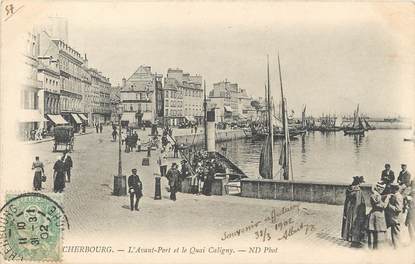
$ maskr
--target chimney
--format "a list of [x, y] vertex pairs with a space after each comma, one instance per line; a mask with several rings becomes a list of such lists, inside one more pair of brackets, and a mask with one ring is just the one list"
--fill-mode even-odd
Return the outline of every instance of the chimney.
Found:
[[126, 77], [122, 78], [122, 87], [126, 87], [126, 78], [124, 78]]

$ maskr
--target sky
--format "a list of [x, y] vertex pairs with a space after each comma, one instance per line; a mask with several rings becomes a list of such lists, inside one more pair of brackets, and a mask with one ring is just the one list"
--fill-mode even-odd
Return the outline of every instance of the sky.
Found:
[[206, 81], [208, 91], [214, 83], [225, 79], [236, 83], [254, 97], [263, 96], [266, 79], [267, 53], [270, 57], [270, 76], [272, 93], [276, 101], [280, 101], [279, 84], [276, 60], [278, 52], [281, 59], [282, 81], [289, 108], [299, 114], [303, 105], [307, 105], [308, 113], [318, 116], [323, 113], [352, 114], [358, 103], [362, 112], [374, 116], [413, 115], [415, 105], [411, 99], [415, 98], [414, 5], [409, 3], [307, 2], [162, 2], [83, 2], [76, 1], [50, 4], [48, 11], [41, 15], [67, 17], [69, 25], [69, 44], [82, 53], [87, 53], [90, 66], [97, 68], [109, 77], [113, 86], [121, 83], [122, 76], [127, 78], [141, 65], [150, 65], [153, 71], [165, 75], [168, 68], [180, 68], [192, 74], [201, 74]]

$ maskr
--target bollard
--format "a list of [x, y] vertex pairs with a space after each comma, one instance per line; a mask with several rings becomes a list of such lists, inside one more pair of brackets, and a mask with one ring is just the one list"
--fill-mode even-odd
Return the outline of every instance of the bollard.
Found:
[[161, 180], [160, 176], [156, 174], [155, 179], [155, 193], [154, 200], [161, 200]]
[[151, 157], [151, 146], [148, 146], [147, 151], [147, 157]]
[[126, 176], [124, 175], [115, 175], [114, 178], [114, 182], [113, 195], [118, 196], [123, 196], [127, 195]]

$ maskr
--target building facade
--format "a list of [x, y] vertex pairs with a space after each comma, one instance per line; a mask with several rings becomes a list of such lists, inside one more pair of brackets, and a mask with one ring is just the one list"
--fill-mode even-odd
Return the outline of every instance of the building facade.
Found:
[[24, 59], [25, 71], [26, 76], [21, 83], [17, 85], [20, 86], [20, 104], [18, 118], [18, 135], [20, 139], [27, 140], [31, 138], [33, 139], [34, 131], [41, 127], [44, 120], [40, 111], [39, 93], [42, 87], [42, 83], [38, 81], [37, 75], [39, 64], [37, 58], [39, 54], [39, 35], [33, 32], [29, 32], [26, 37], [26, 48], [23, 59]]
[[91, 97], [89, 117], [90, 122], [94, 124], [99, 123], [103, 123], [111, 121], [111, 105], [110, 98], [111, 88], [111, 84], [108, 77], [103, 76], [97, 69], [91, 68], [87, 70], [90, 76], [91, 80], [90, 92], [88, 93]]
[[237, 83], [231, 83], [226, 80], [213, 84], [213, 89], [209, 93], [209, 107], [211, 108], [215, 107], [217, 109], [216, 111], [217, 119], [223, 122], [228, 121], [239, 118], [240, 102], [240, 92]]
[[123, 78], [122, 85], [120, 93], [121, 101], [123, 109], [122, 120], [130, 126], [137, 126], [150, 123], [155, 123], [157, 120], [156, 101], [156, 87], [160, 89], [162, 76], [163, 75], [153, 74], [150, 66], [141, 65], [128, 79]]
[[[60, 115], [60, 74], [57, 60], [53, 59], [50, 57], [38, 57], [39, 65], [37, 78], [42, 84], [42, 88], [39, 93], [40, 110], [42, 117], [55, 116]], [[43, 122], [43, 127], [50, 133], [54, 124], [51, 120], [45, 119], [47, 121]]]
[[203, 99], [202, 76], [198, 75], [190, 75], [189, 73], [185, 73], [180, 69], [172, 69], [168, 69], [166, 77], [164, 81], [164, 118], [167, 124], [172, 125], [178, 125], [179, 123], [188, 121], [193, 122], [201, 122], [203, 119]]

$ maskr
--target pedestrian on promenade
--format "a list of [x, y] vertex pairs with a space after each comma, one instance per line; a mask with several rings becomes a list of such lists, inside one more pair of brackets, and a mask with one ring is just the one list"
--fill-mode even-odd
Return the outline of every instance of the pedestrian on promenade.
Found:
[[365, 231], [366, 211], [365, 200], [361, 189], [360, 184], [365, 182], [363, 176], [354, 176], [352, 184], [346, 189], [346, 197], [344, 207], [342, 225], [342, 238], [347, 241], [350, 241], [352, 247], [362, 247], [362, 242], [365, 236]]
[[103, 126], [101, 122], [99, 128], [101, 134], [103, 131]]
[[203, 194], [210, 196], [211, 194], [212, 186], [214, 178], [215, 172], [213, 167], [211, 161], [206, 162], [205, 177], [203, 189]]
[[141, 152], [141, 142], [140, 137], [139, 139], [137, 134], [137, 147], [136, 152]]
[[387, 227], [390, 228], [391, 234], [391, 238], [394, 248], [398, 248], [400, 245], [400, 222], [401, 214], [403, 210], [403, 198], [400, 192], [401, 188], [399, 184], [393, 183], [390, 187], [391, 192], [387, 206], [385, 210], [385, 215], [386, 219]]
[[70, 182], [71, 174], [71, 170], [73, 166], [73, 162], [71, 156], [69, 155], [67, 150], [66, 149], [63, 155], [63, 159], [65, 172], [67, 179], [67, 180], [65, 181]]
[[125, 135], [124, 131], [121, 131], [121, 141], [122, 145], [124, 145], [126, 138], [126, 133]]
[[42, 188], [42, 176], [45, 177], [44, 174], [44, 166], [42, 162], [40, 161], [38, 155], [37, 157], [36, 155], [35, 160], [32, 165], [32, 170], [34, 170], [33, 186], [35, 191], [40, 191]]
[[140, 198], [143, 196], [142, 189], [142, 183], [138, 175], [137, 174], [137, 169], [132, 169], [132, 173], [133, 174], [128, 177], [128, 184], [130, 196], [130, 208], [132, 212], [134, 210], [139, 211], [139, 206], [138, 208]]
[[161, 177], [166, 176], [167, 168], [167, 161], [166, 152], [162, 150], [161, 151], [159, 157], [157, 161], [158, 164], [160, 169], [160, 173]]
[[390, 164], [385, 164], [385, 170], [382, 171], [381, 176], [381, 183], [382, 181], [385, 185], [385, 189], [382, 195], [389, 194], [390, 192], [390, 184], [394, 182], [395, 178], [394, 173], [391, 169], [391, 168]]
[[407, 165], [405, 164], [401, 164], [401, 172], [400, 172], [397, 180], [398, 184], [403, 185], [406, 187], [410, 186], [411, 180], [411, 175], [407, 169]]
[[174, 201], [176, 201], [176, 193], [178, 189], [180, 173], [178, 170], [178, 167], [176, 163], [172, 163], [172, 165], [168, 172], [166, 176], [168, 180], [170, 188], [170, 199]]
[[388, 204], [389, 200], [389, 194], [383, 201], [381, 194], [384, 191], [385, 187], [384, 183], [378, 182], [372, 189], [372, 193], [370, 196], [371, 210], [368, 215], [367, 232], [368, 230], [368, 245], [369, 249], [377, 249], [381, 247], [385, 241], [387, 228], [386, 224], [385, 215], [384, 211]]
[[99, 133], [99, 124], [97, 121], [95, 125], [96, 131], [96, 133]]
[[137, 147], [138, 135], [136, 131], [134, 131], [132, 135], [132, 152], [133, 150], [133, 149]]
[[405, 197], [404, 202], [404, 210], [403, 212], [407, 211], [407, 213], [405, 221], [405, 225], [407, 226], [411, 242], [415, 242], [415, 203], [414, 196], [415, 192], [414, 185], [414, 181], [412, 181], [412, 188], [410, 194]]
[[55, 193], [59, 192], [60, 193], [64, 190], [65, 186], [65, 168], [64, 163], [62, 157], [58, 156], [53, 168], [54, 172], [53, 174], [54, 184], [54, 191]]
[[117, 135], [118, 133], [116, 129], [113, 129], [112, 135], [113, 141], [116, 141], [117, 139]]
[[179, 187], [178, 191], [182, 192], [182, 183], [187, 177], [191, 176], [191, 170], [190, 166], [187, 161], [188, 160], [182, 160], [181, 163], [181, 172], [179, 182]]
[[174, 158], [178, 158], [179, 147], [177, 142], [175, 142], [173, 146], [173, 154], [174, 152], [173, 156]]

